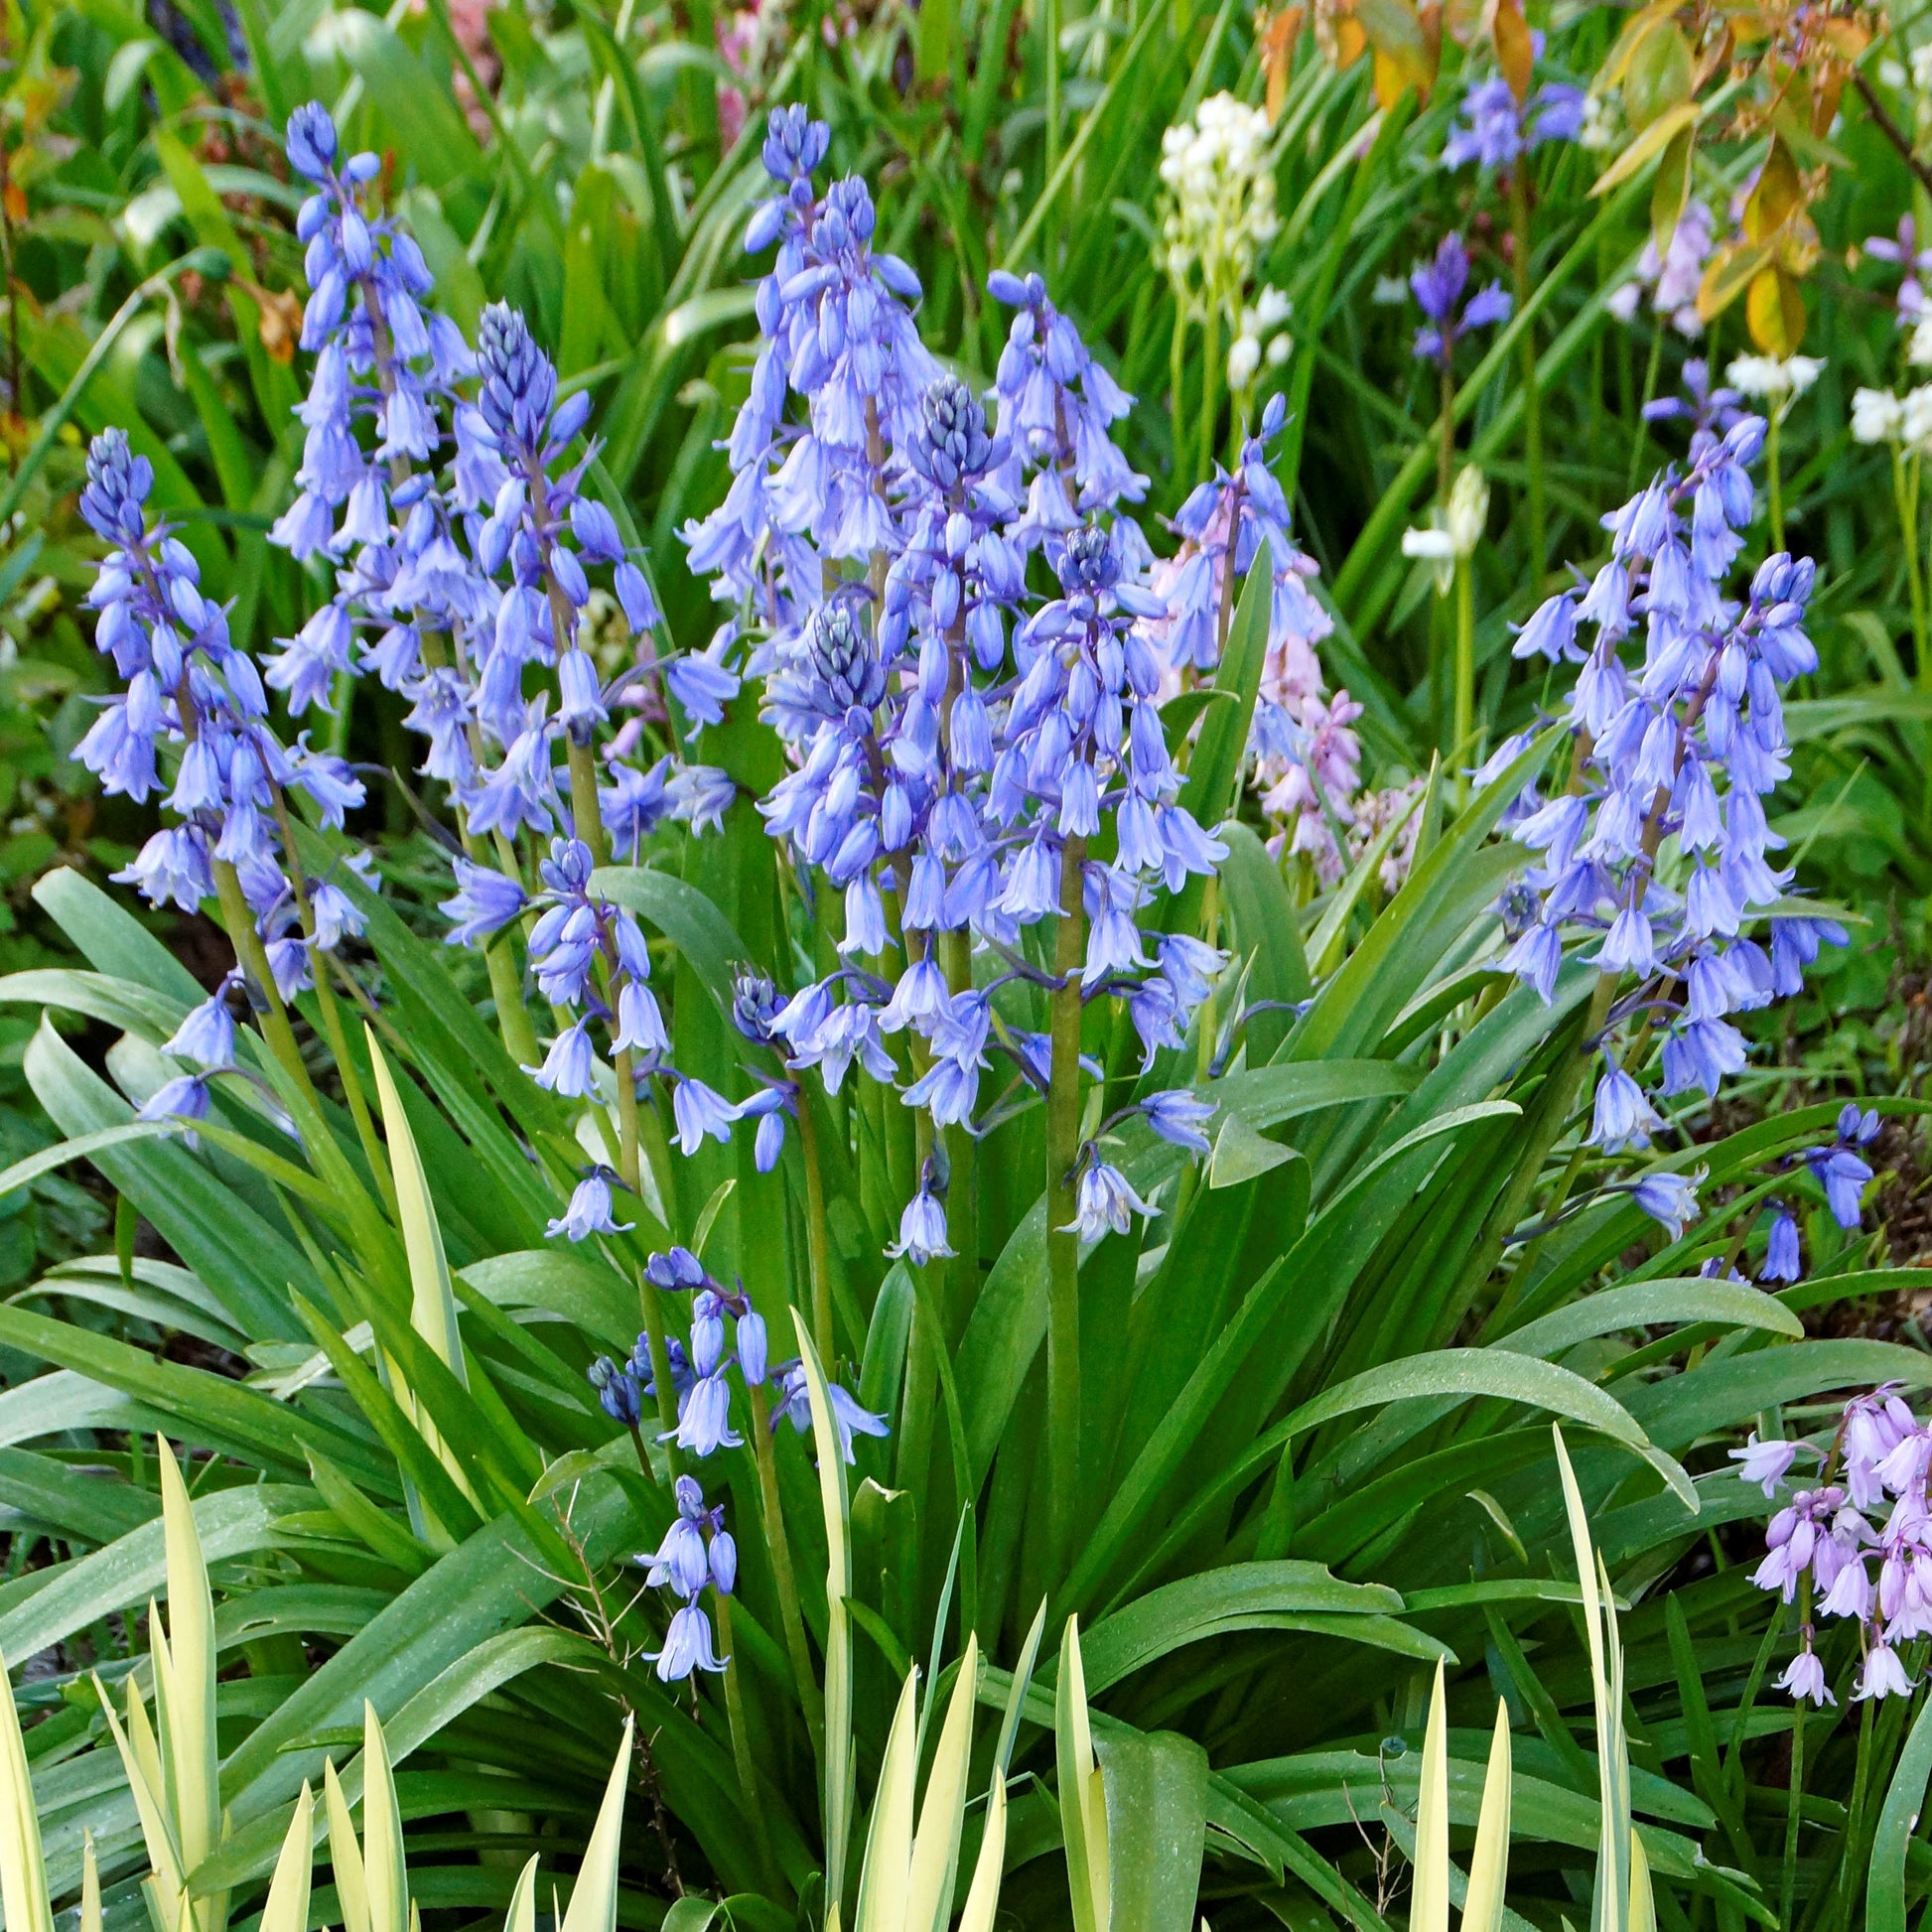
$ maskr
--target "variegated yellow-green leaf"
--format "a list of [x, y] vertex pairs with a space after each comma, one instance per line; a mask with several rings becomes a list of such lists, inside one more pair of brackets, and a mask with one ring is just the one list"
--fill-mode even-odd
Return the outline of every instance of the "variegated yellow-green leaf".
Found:
[[615, 1932], [617, 1909], [619, 1858], [625, 1786], [631, 1757], [634, 1721], [627, 1717], [620, 1745], [561, 1927], [561, 1932]]
[[370, 1932], [407, 1932], [409, 1898], [402, 1830], [386, 1739], [371, 1702], [364, 1700], [364, 1718], [362, 1870]]
[[[162, 1932], [179, 1932], [185, 1915], [184, 1870], [173, 1820], [165, 1807], [166, 1787], [159, 1747], [132, 1675], [126, 1682], [126, 1726], [124, 1730], [98, 1678], [94, 1680], [95, 1691], [127, 1777], [150, 1865], [149, 1892]], [[160, 1631], [160, 1617], [150, 1602], [150, 1633]], [[167, 1654], [156, 1635], [156, 1662], [160, 1667]]]
[[48, 1895], [41, 1831], [15, 1703], [4, 1660], [0, 1657], [0, 1898], [10, 1932], [52, 1932], [52, 1915]]
[[1499, 1699], [1461, 1923], [1463, 1932], [1500, 1932], [1503, 1920], [1511, 1822], [1512, 1780], [1512, 1750], [1507, 1708]]
[[1639, 1836], [1633, 1828], [1629, 1841], [1629, 1885], [1628, 1932], [1657, 1932], [1657, 1920], [1650, 1866]]
[[259, 1932], [307, 1932], [312, 1872], [313, 1799], [310, 1784], [304, 1780], [277, 1862], [260, 1922]]
[[[468, 1381], [450, 1271], [427, 1180], [400, 1096], [374, 1034], [365, 1028], [388, 1144], [399, 1218], [411, 1283], [411, 1324], [462, 1384]], [[387, 1363], [391, 1385], [400, 1404], [463, 1492], [473, 1503], [477, 1499], [459, 1457], [444, 1444], [425, 1410], [417, 1403], [398, 1364]]]
[[539, 1861], [533, 1853], [520, 1871], [506, 1916], [504, 1932], [535, 1932], [536, 1917], [535, 1886]]
[[370, 1932], [370, 1908], [362, 1856], [349, 1809], [332, 1758], [324, 1763], [324, 1794], [331, 1863], [338, 1890], [342, 1932]]
[[1411, 1932], [1448, 1932], [1449, 1909], [1449, 1803], [1446, 1701], [1443, 1660], [1437, 1661], [1421, 1761], [1410, 1920]]
[[1006, 1804], [1004, 1776], [997, 1765], [989, 1791], [982, 1842], [958, 1932], [991, 1932], [1000, 1892], [1006, 1835]]
[[82, 1856], [82, 1890], [79, 1917], [79, 1932], [103, 1932], [103, 1919], [98, 1868], [92, 1831], [83, 1831]]
[[843, 1456], [823, 1370], [803, 1318], [795, 1307], [791, 1311], [807, 1384], [828, 1552], [824, 1684], [826, 1748], [821, 1795], [826, 1849], [826, 1891], [828, 1914], [842, 1899], [849, 1842], [853, 1770], [851, 1728], [851, 1627], [846, 1601], [852, 1590], [849, 1537], [849, 1498]]
[[905, 1932], [943, 1932], [950, 1912], [965, 1806], [965, 1786], [969, 1765], [979, 1658], [976, 1637], [969, 1634], [921, 1804], [916, 1838], [912, 1850], [910, 1879], [904, 1915]]
[[1060, 1810], [1075, 1932], [1106, 1932], [1111, 1918], [1110, 1879], [1107, 1859], [1104, 1783], [1094, 1756], [1076, 1617], [1069, 1616], [1064, 1630], [1056, 1695], [1055, 1731]]
[[[172, 1761], [177, 1840], [185, 1873], [192, 1870], [216, 1848], [222, 1833], [215, 1715], [216, 1656], [211, 1593], [192, 1504], [175, 1455], [165, 1437], [156, 1438], [163, 1509], [168, 1587], [167, 1654], [171, 1670], [166, 1737]], [[198, 1900], [195, 1917], [207, 1928], [225, 1921], [225, 1899]]]
[[917, 1769], [916, 1717], [917, 1669], [905, 1676], [884, 1757], [868, 1832], [855, 1919], [855, 1932], [900, 1932], [906, 1923], [907, 1882], [912, 1853], [915, 1778]]

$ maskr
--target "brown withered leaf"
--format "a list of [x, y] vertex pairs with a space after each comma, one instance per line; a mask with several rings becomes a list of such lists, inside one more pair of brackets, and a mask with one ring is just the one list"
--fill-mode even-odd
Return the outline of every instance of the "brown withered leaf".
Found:
[[1305, 7], [1296, 3], [1277, 12], [1264, 12], [1258, 16], [1258, 35], [1266, 85], [1266, 110], [1271, 126], [1279, 119], [1291, 74], [1293, 57], [1305, 16]]
[[272, 293], [238, 274], [231, 279], [254, 303], [258, 309], [257, 334], [264, 350], [275, 362], [285, 365], [292, 363], [301, 334], [303, 310], [302, 303], [292, 291]]
[[1518, 0], [1488, 0], [1485, 12], [1487, 29], [1501, 70], [1520, 109], [1528, 97], [1532, 80], [1534, 47], [1529, 27]]

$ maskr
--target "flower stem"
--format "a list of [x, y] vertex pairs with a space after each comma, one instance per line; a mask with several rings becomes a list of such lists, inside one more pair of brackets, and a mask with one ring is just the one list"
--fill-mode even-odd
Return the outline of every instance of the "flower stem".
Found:
[[[979, 1235], [976, 1192], [976, 1140], [963, 1124], [945, 1129], [944, 1141], [949, 1169], [946, 1208], [948, 1245], [955, 1251], [947, 1279], [949, 1330], [956, 1335], [963, 1327], [978, 1295], [980, 1283]], [[949, 990], [955, 997], [972, 987], [970, 941], [966, 930], [943, 933], [938, 944]]]
[[297, 855], [292, 817], [283, 788], [270, 780], [271, 804], [279, 823], [302, 929], [312, 949], [314, 989], [322, 1027], [343, 1083], [345, 1097], [367, 1163], [392, 1217], [397, 1213], [393, 1179], [375, 1131], [357, 1071], [350, 1057], [339, 1008], [314, 942], [317, 928], [312, 899]]
[[1774, 405], [1768, 413], [1766, 448], [1769, 522], [1773, 551], [1781, 551], [1785, 548], [1781, 470], [1780, 431], [1783, 411]]
[[1473, 759], [1474, 717], [1473, 713], [1475, 672], [1472, 562], [1468, 557], [1457, 557], [1454, 568], [1455, 621], [1456, 624], [1450, 758], [1458, 773], [1452, 780], [1452, 792], [1459, 804], [1466, 801], [1466, 780], [1459, 774], [1461, 765]]
[[252, 915], [231, 863], [215, 859], [213, 867], [218, 902], [235, 957], [263, 995], [264, 1007], [259, 1020], [271, 1051], [295, 1085], [313, 1104], [317, 1098]]
[[1923, 575], [1918, 546], [1919, 458], [1914, 454], [1909, 463], [1895, 446], [1893, 456], [1894, 492], [1900, 523], [1905, 557], [1918, 681], [1922, 690], [1932, 690], [1932, 650], [1928, 650], [1928, 628]]
[[1045, 0], [1042, 10], [1043, 52], [1045, 75], [1044, 179], [1051, 180], [1059, 164], [1061, 124], [1060, 27], [1061, 9], [1060, 0]]
[[[1807, 1711], [1806, 1700], [1794, 1694], [1786, 1830], [1781, 1871], [1779, 1925], [1792, 1925], [1804, 1774], [1804, 1751]], [[1808, 1571], [1803, 1578], [1803, 1598], [1799, 1613], [1801, 1643], [1811, 1620], [1812, 1578]]]
[[[1534, 323], [1524, 326], [1519, 345], [1529, 524], [1530, 579], [1536, 596], [1540, 599], [1547, 561], [1546, 505], [1539, 381]], [[1521, 317], [1531, 297], [1530, 262], [1531, 235], [1526, 154], [1520, 157], [1512, 174], [1511, 195], [1516, 310]]]
[[536, 1038], [522, 996], [522, 989], [509, 931], [503, 931], [485, 948], [484, 957], [501, 1039], [512, 1060], [520, 1066], [536, 1066], [541, 1061]]
[[573, 735], [568, 738], [568, 763], [572, 801], [572, 813], [577, 835], [590, 849], [594, 863], [600, 867], [608, 863], [609, 853], [598, 798], [594, 756], [588, 740], [581, 742]]
[[771, 1438], [771, 1422], [762, 1385], [749, 1388], [754, 1455], [759, 1479], [765, 1537], [791, 1666], [815, 1756], [822, 1759], [824, 1747], [823, 1694], [812, 1666], [783, 1518]]
[[1051, 996], [1049, 1089], [1046, 1102], [1046, 1238], [1049, 1278], [1048, 1360], [1049, 1545], [1048, 1578], [1056, 1583], [1064, 1572], [1079, 1476], [1081, 1404], [1078, 1286], [1079, 1238], [1073, 1226], [1076, 1210], [1075, 1165], [1079, 1156], [1081, 997], [1080, 972], [1084, 950], [1083, 875], [1085, 840], [1070, 836], [1063, 844], [1054, 968], [1060, 982]]
[[725, 1654], [725, 1696], [732, 1740], [732, 1749], [742, 1799], [767, 1878], [776, 1874], [747, 1725], [736, 1644], [733, 1638], [730, 1594], [714, 1587], [712, 1593], [718, 1621], [720, 1642]]
[[811, 1096], [800, 1086], [797, 1116], [806, 1186], [807, 1251], [814, 1345], [828, 1374], [835, 1359], [828, 1231], [815, 1125], [811, 1109]]
[[640, 1309], [651, 1366], [656, 1409], [672, 1479], [683, 1472], [683, 1456], [675, 1438], [678, 1422], [677, 1401], [670, 1374], [666, 1328], [661, 1298], [655, 1286], [641, 1268], [637, 1273]]
[[[1633, 438], [1625, 491], [1633, 493], [1639, 481], [1644, 453], [1647, 446], [1647, 420], [1644, 411], [1654, 398], [1660, 374], [1664, 333], [1662, 321], [1658, 319], [1652, 338], [1641, 398], [1633, 427]], [[1713, 356], [1712, 367], [1718, 366]]]
[[1438, 462], [1439, 505], [1446, 518], [1453, 478], [1455, 447], [1455, 387], [1450, 359], [1446, 348], [1440, 366], [1440, 409]]

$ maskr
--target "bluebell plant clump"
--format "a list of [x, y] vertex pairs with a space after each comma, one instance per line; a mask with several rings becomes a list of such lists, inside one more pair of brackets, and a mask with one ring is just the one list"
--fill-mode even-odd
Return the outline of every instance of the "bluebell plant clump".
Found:
[[[298, 719], [332, 710], [349, 679], [371, 675], [400, 696], [456, 823], [448, 942], [486, 951], [504, 1033], [526, 1013], [513, 941], [549, 1027], [526, 1060], [530, 1078], [595, 1121], [613, 1155], [563, 1177], [549, 1236], [625, 1253], [645, 1201], [639, 1120], [687, 1155], [746, 1131], [763, 1173], [810, 1136], [810, 1073], [835, 1094], [855, 1068], [915, 1118], [923, 1154], [890, 1253], [918, 1268], [953, 1255], [950, 1159], [1035, 1096], [1084, 1098], [1078, 1010], [1106, 1001], [1139, 1050], [1142, 1091], [1082, 1132], [1054, 1176], [1085, 1244], [1164, 1211], [1116, 1158], [1130, 1131], [1205, 1157], [1215, 1108], [1169, 1068], [1225, 1064], [1241, 1021], [1208, 1006], [1227, 956], [1164, 915], [1228, 850], [1188, 809], [1160, 703], [1219, 663], [1239, 580], [1268, 557], [1270, 685], [1248, 747], [1265, 770], [1309, 765], [1308, 810], [1327, 814], [1305, 700], [1320, 690], [1313, 647], [1329, 627], [1268, 455], [1285, 422], [1281, 399], [1173, 519], [1180, 555], [1161, 558], [1135, 510], [1147, 491], [1111, 435], [1132, 404], [1036, 275], [988, 278], [1012, 323], [990, 391], [977, 394], [920, 343], [915, 274], [882, 247], [866, 182], [816, 183], [830, 135], [796, 106], [772, 113], [761, 152], [773, 188], [749, 220], [760, 346], [726, 448], [733, 482], [714, 513], [682, 531], [689, 569], [710, 582], [720, 621], [699, 649], [668, 646], [644, 560], [600, 494], [588, 393], [568, 394], [519, 314], [487, 308], [473, 345], [437, 311], [421, 251], [373, 202], [374, 156], [342, 157], [329, 115], [310, 105], [289, 123], [310, 288], [302, 345], [315, 358], [298, 494], [274, 540], [333, 569], [334, 594], [258, 673], [198, 588], [192, 556], [144, 511], [150, 472], [115, 432], [96, 439], [82, 510], [111, 549], [93, 594], [99, 645], [126, 681], [80, 750], [109, 789], [147, 798], [173, 762], [172, 818], [125, 875], [159, 904], [222, 899], [239, 969], [167, 1046], [187, 1072], [150, 1109], [194, 1121], [235, 1046], [229, 993], [248, 988], [256, 942], [281, 999], [293, 999], [361, 918], [339, 880], [305, 878], [291, 853], [290, 788], [335, 832], [363, 789], [340, 759], [274, 735], [268, 690]], [[1832, 925], [1786, 908], [1761, 799], [1784, 771], [1779, 691], [1814, 660], [1802, 626], [1811, 566], [1776, 556], [1732, 599], [1761, 423], [1697, 429], [1690, 458], [1608, 520], [1613, 553], [1587, 591], [1555, 596], [1525, 625], [1516, 649], [1583, 666], [1570, 705], [1576, 781], [1508, 821], [1536, 858], [1503, 905], [1507, 965], [1548, 1001], [1567, 953], [1584, 952], [1606, 984], [1590, 1144], [1613, 1158], [1643, 1150], [1660, 1119], [1619, 1039], [1659, 1040], [1662, 1097], [1717, 1086], [1745, 1050], [1729, 1015], [1793, 993]], [[636, 860], [667, 821], [701, 835], [736, 805], [736, 781], [691, 754], [731, 706], [756, 703], [788, 755], [787, 772], [757, 804], [837, 963], [788, 989], [741, 971], [729, 1017], [767, 1056], [732, 1097], [677, 1068], [641, 923], [598, 888], [599, 866]], [[648, 1320], [629, 1359], [592, 1364], [602, 1410], [671, 1458], [677, 1515], [647, 1571], [677, 1601], [656, 1666], [666, 1680], [725, 1666], [702, 1600], [734, 1589], [736, 1546], [686, 1464], [811, 1426], [807, 1363], [772, 1360], [762, 1316], [687, 1248], [670, 1246], [633, 1268]], [[1499, 288], [1467, 295], [1468, 257], [1453, 234], [1413, 280], [1428, 321], [1417, 351], [1448, 363], [1458, 338], [1509, 314]], [[680, 749], [647, 764], [616, 715], [655, 684], [674, 706]], [[1680, 1229], [1696, 1208], [1690, 1177], [1656, 1171], [1625, 1183], [1656, 1218]], [[1811, 1164], [1836, 1208], [1863, 1167], [1858, 1122]], [[830, 1380], [831, 1422], [845, 1453], [886, 1424]], [[630, 638], [631, 660], [612, 675], [590, 644], [598, 597]], [[1766, 1273], [1797, 1265], [1795, 1229], [1774, 1233]], [[1643, 622], [1644, 664], [1627, 668], [1619, 649]], [[1192, 1062], [1190, 1034], [1227, 1025]], [[1055, 1002], [1053, 1036], [1028, 1022]]]

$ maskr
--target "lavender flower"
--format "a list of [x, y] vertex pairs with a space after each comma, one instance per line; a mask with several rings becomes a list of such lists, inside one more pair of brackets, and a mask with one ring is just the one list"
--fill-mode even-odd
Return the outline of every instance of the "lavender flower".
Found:
[[662, 1650], [644, 1654], [655, 1662], [657, 1678], [666, 1683], [682, 1681], [696, 1670], [723, 1673], [729, 1660], [717, 1656], [710, 1620], [698, 1600], [708, 1585], [725, 1596], [735, 1587], [737, 1561], [734, 1541], [723, 1527], [723, 1505], [707, 1507], [701, 1487], [691, 1476], [681, 1475], [674, 1484], [677, 1514], [656, 1551], [633, 1560], [646, 1570], [645, 1587], [666, 1589], [685, 1600], [671, 1617]]
[[1452, 231], [1444, 237], [1433, 259], [1416, 265], [1409, 283], [1427, 322], [1417, 331], [1413, 352], [1416, 358], [1449, 365], [1456, 343], [1471, 332], [1506, 322], [1512, 311], [1512, 298], [1496, 282], [1462, 300], [1469, 273], [1468, 255], [1460, 235]]
[[1486, 172], [1512, 167], [1522, 154], [1549, 141], [1575, 141], [1582, 132], [1585, 114], [1584, 90], [1563, 82], [1546, 82], [1520, 107], [1507, 80], [1494, 76], [1468, 86], [1443, 153], [1443, 166], [1455, 170], [1473, 161]]
[[1855, 1103], [1847, 1103], [1840, 1115], [1834, 1140], [1806, 1152], [1804, 1160], [1825, 1191], [1829, 1207], [1840, 1227], [1850, 1232], [1861, 1225], [1863, 1187], [1872, 1178], [1873, 1171], [1856, 1150], [1869, 1145], [1879, 1132], [1880, 1120], [1875, 1110], [1861, 1111]]

